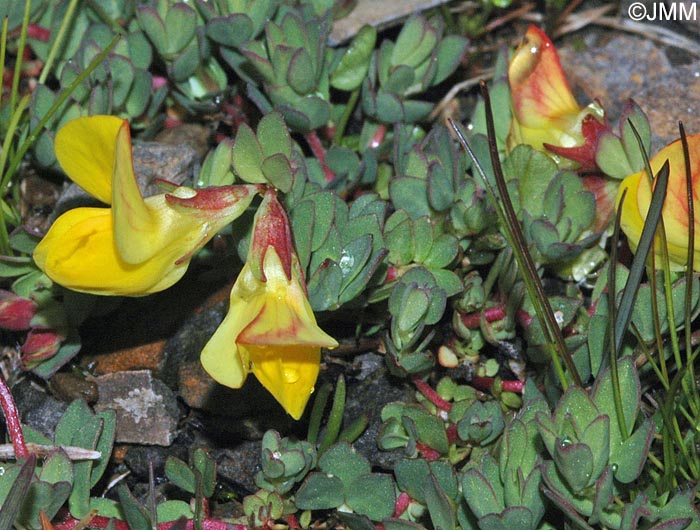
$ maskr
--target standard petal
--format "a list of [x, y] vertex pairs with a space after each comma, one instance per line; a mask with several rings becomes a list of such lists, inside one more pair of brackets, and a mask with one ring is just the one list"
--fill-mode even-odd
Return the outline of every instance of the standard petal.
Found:
[[508, 75], [512, 93], [513, 108], [517, 119], [522, 125], [531, 128], [544, 128], [552, 125], [552, 120], [568, 116], [575, 116], [581, 111], [573, 96], [555, 48], [550, 39], [537, 26], [531, 25], [526, 32], [525, 40], [516, 51], [509, 65]]
[[38, 266], [54, 281], [73, 290], [95, 294], [112, 295], [138, 296], [159, 291], [169, 287], [181, 278], [186, 269], [186, 264], [174, 266], [172, 256], [167, 255], [136, 265], [126, 263], [118, 254], [114, 240], [112, 218], [110, 210], [105, 208], [78, 208], [69, 211], [59, 217], [34, 251], [34, 259]]
[[[636, 251], [643, 228], [645, 215], [648, 210], [648, 202], [645, 211], [640, 213], [640, 206], [638, 197], [641, 178], [647, 179], [643, 171], [625, 178], [621, 183], [618, 191], [617, 202], [618, 208], [622, 207], [620, 222], [621, 228], [627, 237], [629, 245], [633, 252], [637, 252]], [[624, 202], [621, 204], [623, 193], [625, 193]]]
[[118, 132], [124, 126], [128, 127], [128, 123], [124, 120], [111, 116], [93, 116], [80, 118], [70, 121], [57, 132], [55, 140], [55, 150], [56, 156], [62, 168], [73, 181], [90, 194], [106, 204], [111, 204], [112, 198], [112, 179], [115, 157], [115, 144]]
[[112, 198], [112, 213], [114, 221], [115, 239], [121, 257], [128, 263], [136, 264], [144, 261], [152, 257], [161, 250], [164, 245], [163, 240], [169, 236], [159, 230], [158, 219], [147, 206], [138, 187], [133, 166], [132, 149], [130, 133], [127, 125], [119, 129], [115, 144]]

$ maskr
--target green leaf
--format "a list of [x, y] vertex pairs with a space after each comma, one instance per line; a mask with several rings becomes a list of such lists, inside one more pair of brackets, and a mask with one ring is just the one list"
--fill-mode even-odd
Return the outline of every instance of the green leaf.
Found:
[[292, 140], [281, 113], [274, 111], [266, 114], [260, 121], [257, 128], [257, 137], [263, 153], [267, 157], [279, 153], [283, 154], [286, 158], [291, 159], [292, 155]]
[[216, 462], [205, 449], [197, 448], [194, 452], [192, 457], [193, 463], [193, 467], [200, 473], [202, 481], [202, 494], [207, 498], [212, 496], [214, 492], [216, 484]]
[[324, 473], [313, 472], [308, 475], [295, 495], [295, 505], [302, 510], [307, 509], [315, 510], [336, 508], [344, 503], [344, 489], [342, 481], [337, 477], [328, 475]]
[[291, 190], [293, 177], [293, 172], [288, 158], [283, 153], [277, 153], [264, 159], [261, 165], [261, 169], [262, 173], [270, 184], [284, 193], [287, 193]]
[[346, 504], [359, 514], [368, 516], [371, 519], [377, 521], [386, 517], [390, 517], [393, 513], [396, 498], [394, 482], [388, 474], [370, 473], [355, 478], [351, 484], [346, 489]]
[[102, 420], [102, 427], [100, 431], [98, 440], [95, 449], [101, 453], [101, 457], [93, 462], [91, 473], [91, 487], [94, 487], [100, 480], [110, 461], [116, 432], [116, 413], [112, 410], [106, 410], [95, 414], [95, 417]]
[[239, 126], [236, 136], [232, 152], [232, 159], [233, 167], [237, 175], [244, 181], [250, 183], [265, 183], [266, 181], [261, 169], [264, 158], [263, 152], [254, 132], [247, 124], [244, 123]]
[[122, 482], [118, 485], [117, 490], [118, 495], [124, 515], [131, 530], [152, 530], [152, 524], [150, 515], [148, 511], [132, 494], [126, 484]]
[[73, 475], [71, 462], [65, 454], [57, 452], [46, 458], [39, 474], [39, 479], [50, 484], [54, 484], [60, 482], [72, 483], [73, 479]]
[[[37, 457], [31, 453], [26, 460], [22, 462], [12, 483], [0, 506], [0, 530], [12, 530], [31, 484]], [[5, 483], [10, 478], [9, 474], [4, 480]]]
[[431, 210], [427, 198], [427, 184], [424, 179], [413, 177], [399, 177], [392, 180], [389, 187], [391, 200], [397, 210], [403, 209], [414, 219], [431, 215]]
[[451, 207], [455, 199], [455, 194], [451, 174], [441, 165], [433, 164], [430, 169], [427, 182], [427, 193], [429, 202], [432, 208], [439, 212], [444, 211]]
[[310, 303], [314, 311], [322, 311], [330, 309], [336, 306], [341, 287], [343, 280], [343, 276], [339, 266], [334, 262], [327, 260], [311, 275], [307, 285]]
[[230, 48], [236, 48], [248, 40], [252, 36], [253, 30], [253, 22], [247, 14], [241, 13], [233, 13], [228, 15], [214, 17], [209, 20], [206, 25], [206, 33], [209, 38], [218, 43]]
[[617, 179], [621, 179], [635, 172], [630, 163], [621, 140], [610, 132], [601, 134], [599, 138], [595, 158], [596, 163], [601, 170], [606, 174]]
[[147, 6], [138, 6], [136, 13], [138, 22], [159, 53], [163, 54], [168, 52], [168, 38], [164, 22], [160, 17], [155, 9]]
[[592, 478], [593, 470], [593, 456], [591, 450], [587, 445], [580, 443], [572, 443], [565, 440], [558, 439], [555, 443], [555, 450], [552, 456], [557, 467], [557, 469], [565, 479], [573, 491], [577, 493], [589, 484]]
[[629, 484], [638, 478], [644, 467], [654, 432], [654, 426], [653, 421], [649, 419], [642, 424], [629, 438], [618, 445], [611, 447], [610, 462], [613, 467], [613, 476], [619, 481], [625, 484]]
[[345, 51], [339, 63], [333, 72], [330, 79], [331, 87], [341, 90], [350, 91], [358, 89], [362, 84], [367, 75], [372, 54], [375, 47], [377, 34], [376, 29], [368, 25], [364, 25], [359, 31], [349, 46]]
[[168, 480], [178, 487], [194, 495], [196, 491], [196, 478], [194, 473], [185, 462], [175, 457], [170, 456], [166, 459], [165, 466], [165, 473]]
[[308, 51], [302, 48], [298, 48], [293, 54], [288, 63], [286, 79], [292, 89], [300, 95], [305, 95], [313, 91], [316, 84], [316, 74], [314, 69], [314, 65]]
[[[625, 429], [627, 433], [631, 433], [634, 426], [641, 407], [641, 387], [637, 371], [632, 357], [627, 356], [617, 361], [620, 397], [621, 398]], [[607, 414], [610, 418], [610, 440], [611, 448], [615, 448], [623, 442], [622, 435], [619, 424], [617, 411], [615, 405], [612, 373], [608, 367], [597, 379], [591, 394], [591, 398], [602, 414]]]
[[430, 475], [425, 488], [425, 492], [426, 502], [431, 519], [434, 528], [445, 530], [455, 530], [455, 523], [456, 517], [455, 508], [453, 504], [442, 489], [434, 476]]
[[182, 51], [195, 37], [195, 33], [197, 21], [197, 14], [192, 8], [183, 2], [179, 2], [169, 7], [165, 19], [164, 24], [168, 42], [167, 54], [176, 54]]
[[489, 480], [485, 474], [475, 468], [470, 468], [462, 475], [461, 482], [465, 498], [470, 508], [477, 518], [481, 518], [492, 513], [501, 513], [505, 507], [503, 503], [503, 491], [500, 482]]
[[336, 443], [323, 453], [319, 461], [319, 467], [326, 473], [330, 474], [339, 478], [346, 487], [359, 477], [370, 473], [371, 469], [369, 462], [366, 458], [355, 451], [349, 443]]
[[454, 236], [447, 234], [443, 234], [434, 239], [429, 254], [423, 263], [426, 267], [433, 269], [439, 269], [448, 267], [456, 257], [458, 252], [458, 241]]
[[156, 508], [157, 510], [157, 517], [158, 523], [163, 523], [177, 520], [182, 517], [188, 520], [194, 518], [194, 513], [191, 508], [189, 503], [178, 500], [168, 500], [158, 504]]
[[502, 512], [498, 514], [489, 514], [479, 519], [479, 528], [482, 530], [535, 530], [540, 520], [535, 520], [532, 510], [524, 506], [513, 506], [507, 508]]
[[[436, 72], [433, 79], [432, 84], [436, 85], [440, 83], [444, 80], [456, 70], [468, 46], [469, 42], [466, 38], [458, 35], [448, 35], [438, 44]], [[491, 95], [493, 97], [493, 91]]]

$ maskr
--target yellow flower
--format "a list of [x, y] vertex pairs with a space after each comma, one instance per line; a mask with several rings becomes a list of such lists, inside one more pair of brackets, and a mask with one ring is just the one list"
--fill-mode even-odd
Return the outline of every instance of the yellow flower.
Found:
[[268, 190], [256, 214], [253, 236], [247, 260], [231, 291], [229, 311], [220, 326], [202, 351], [201, 360], [204, 369], [218, 382], [231, 388], [240, 388], [250, 371], [294, 419], [300, 418], [313, 391], [319, 370], [321, 347], [334, 348], [339, 344], [319, 328], [308, 300], [302, 271], [293, 245], [289, 221], [273, 190]]
[[541, 151], [551, 146], [569, 148], [583, 145], [586, 140], [582, 127], [584, 120], [588, 120], [588, 125], [594, 129], [591, 133], [597, 132], [596, 122], [600, 124], [603, 117], [603, 110], [595, 102], [583, 109], [579, 107], [571, 91], [556, 50], [550, 39], [537, 26], [531, 25], [527, 31], [524, 41], [515, 52], [510, 62], [508, 71], [513, 115], [508, 141], [509, 150], [519, 144], [527, 144]]
[[[668, 159], [670, 171], [667, 192], [662, 212], [671, 268], [676, 271], [685, 268], [688, 258], [688, 242], [690, 218], [687, 197], [685, 160], [681, 140], [676, 140], [661, 150], [650, 162], [652, 172], [656, 175], [663, 165]], [[653, 189], [646, 170], [626, 177], [622, 182], [618, 192], [617, 203], [619, 208], [623, 192], [627, 191], [624, 202], [621, 206], [621, 228], [626, 235], [630, 246], [633, 251], [637, 249], [650, 203]], [[694, 211], [694, 269], [700, 272], [700, 134], [687, 136], [690, 161]], [[660, 241], [655, 241], [656, 267], [662, 267]]]
[[57, 159], [70, 178], [88, 192], [112, 208], [78, 208], [70, 210], [59, 217], [34, 251], [34, 261], [52, 280], [73, 290], [108, 295], [142, 295], [166, 289], [179, 280], [185, 272], [193, 254], [221, 229], [242, 213], [249, 205], [259, 188], [255, 186], [231, 186], [198, 190], [175, 185], [170, 193], [143, 198], [136, 183], [128, 122], [112, 116], [94, 116], [73, 120], [59, 130], [56, 136], [55, 145]]

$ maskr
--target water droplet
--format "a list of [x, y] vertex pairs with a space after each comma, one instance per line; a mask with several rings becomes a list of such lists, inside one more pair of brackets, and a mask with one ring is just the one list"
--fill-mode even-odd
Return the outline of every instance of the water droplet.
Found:
[[285, 383], [292, 384], [298, 381], [300, 377], [298, 370], [291, 368], [287, 368], [284, 370], [283, 377]]
[[348, 275], [352, 269], [354, 265], [354, 257], [348, 253], [344, 249], [341, 253], [341, 257], [339, 261], [339, 266], [343, 275], [344, 276]]
[[5, 468], [1, 466], [0, 467], [0, 476], [4, 475], [5, 473]]
[[560, 442], [561, 447], [566, 447], [572, 444], [573, 443], [571, 439], [567, 437], [564, 437]]
[[555, 311], [554, 314], [555, 319], [557, 323], [557, 324], [562, 325], [564, 321], [564, 315], [562, 311]]
[[532, 54], [536, 54], [539, 51], [537, 46], [531, 46], [530, 51]]
[[618, 464], [612, 464], [611, 467], [613, 473], [615, 473], [616, 472], [618, 468]]

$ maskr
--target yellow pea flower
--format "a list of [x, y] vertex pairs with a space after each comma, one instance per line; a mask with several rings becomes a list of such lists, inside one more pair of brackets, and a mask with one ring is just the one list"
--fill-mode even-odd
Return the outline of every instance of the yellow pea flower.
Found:
[[[583, 109], [578, 105], [573, 95], [560, 62], [556, 49], [545, 33], [532, 24], [528, 29], [523, 42], [514, 53], [509, 65], [508, 74], [513, 115], [508, 140], [508, 148], [511, 149], [519, 144], [527, 144], [541, 151], [548, 149], [553, 152], [559, 147], [568, 148], [580, 147], [592, 136], [591, 141], [595, 139], [598, 129], [606, 127], [602, 123], [604, 112], [595, 102]], [[594, 157], [594, 150], [590, 155]]]
[[136, 183], [128, 121], [111, 116], [94, 116], [72, 120], [58, 131], [55, 141], [56, 157], [69, 177], [90, 194], [111, 207], [83, 207], [70, 210], [59, 217], [36, 248], [33, 255], [38, 266], [54, 281], [73, 290], [106, 295], [142, 295], [166, 289], [179, 280], [185, 272], [193, 254], [221, 229], [245, 211], [260, 188], [256, 186], [229, 186], [197, 190], [182, 186], [173, 188], [171, 192], [143, 198]]
[[256, 214], [252, 240], [247, 260], [232, 289], [228, 313], [201, 353], [201, 362], [204, 368], [217, 382], [232, 388], [240, 388], [250, 371], [295, 420], [300, 418], [313, 391], [319, 370], [321, 348], [335, 348], [339, 343], [319, 328], [308, 300], [304, 278], [293, 244], [289, 220], [273, 190], [268, 190]]
[[[681, 270], [686, 267], [688, 256], [688, 241], [690, 221], [687, 197], [685, 160], [681, 140], [679, 139], [666, 146], [650, 160], [651, 171], [656, 175], [667, 159], [669, 163], [669, 178], [666, 196], [662, 212], [671, 270]], [[622, 207], [621, 216], [621, 228], [626, 235], [631, 249], [636, 252], [651, 201], [653, 188], [645, 169], [625, 178], [620, 185], [617, 198], [618, 208]], [[687, 136], [690, 162], [694, 211], [694, 270], [700, 271], [700, 134]], [[660, 242], [656, 240], [654, 251], [657, 257], [655, 263], [658, 268], [662, 267]], [[621, 196], [626, 189], [625, 199], [620, 207]]]

